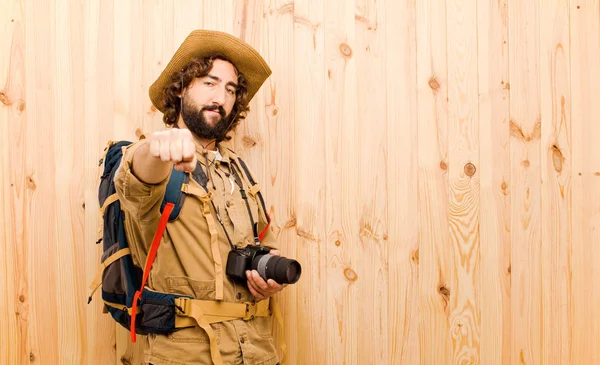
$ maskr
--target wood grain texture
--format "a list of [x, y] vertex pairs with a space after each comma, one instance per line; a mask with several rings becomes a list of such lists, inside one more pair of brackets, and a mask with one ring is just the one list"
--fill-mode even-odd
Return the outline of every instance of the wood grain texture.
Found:
[[452, 364], [480, 364], [480, 332], [481, 322], [479, 290], [480, 286], [480, 219], [479, 215], [480, 195], [479, 131], [478, 88], [478, 52], [474, 52], [477, 48], [477, 0], [455, 0], [447, 3], [448, 105], [449, 217], [450, 242], [453, 250], [455, 273], [449, 305], [449, 323], [453, 345]]
[[296, 306], [292, 305], [297, 321], [294, 338], [304, 355], [300, 358], [292, 355], [287, 364], [321, 363], [326, 355], [328, 341], [326, 329], [327, 307], [329, 300], [327, 290], [327, 244], [325, 212], [326, 202], [326, 161], [324, 157], [326, 149], [325, 138], [325, 86], [324, 21], [324, 6], [321, 0], [295, 3], [293, 12], [294, 28], [294, 55], [298, 57], [294, 63], [294, 101], [293, 130], [295, 146], [294, 153], [296, 167], [294, 181], [302, 181], [311, 176], [308, 184], [297, 184], [294, 200], [296, 200], [296, 248], [287, 252], [303, 263], [309, 263], [311, 269], [303, 272], [302, 280], [297, 283]]
[[509, 17], [509, 75], [511, 95], [510, 100], [510, 138], [511, 204], [511, 261], [512, 335], [513, 339], [511, 361], [515, 363], [534, 364], [541, 363], [542, 345], [541, 331], [542, 301], [541, 242], [541, 167], [540, 146], [541, 126], [540, 103], [540, 74], [539, 42], [540, 2], [511, 2], [508, 7]]
[[418, 294], [419, 240], [418, 199], [414, 192], [418, 180], [417, 167], [417, 145], [418, 141], [416, 72], [417, 62], [416, 15], [416, 0], [390, 1], [385, 3], [385, 11], [378, 26], [385, 34], [386, 51], [384, 76], [386, 91], [387, 148], [385, 153], [387, 180], [387, 211], [388, 241], [386, 266], [388, 271], [387, 304], [388, 364], [418, 364], [420, 352], [419, 333], [419, 298]]
[[373, 0], [357, 0], [355, 4], [355, 45], [353, 54], [356, 60], [357, 74], [357, 101], [356, 130], [358, 139], [356, 144], [350, 142], [359, 154], [354, 168], [359, 172], [356, 193], [343, 196], [344, 200], [357, 200], [359, 204], [354, 212], [358, 214], [358, 226], [350, 227], [358, 236], [353, 245], [355, 252], [360, 259], [357, 266], [358, 323], [358, 344], [372, 343], [370, 351], [366, 352], [358, 350], [357, 364], [369, 364], [388, 363], [388, 341], [373, 341], [374, 338], [383, 338], [388, 332], [387, 310], [388, 300], [388, 264], [387, 189], [387, 164], [386, 160], [387, 138], [386, 106], [385, 69], [386, 50], [385, 43], [385, 30], [379, 25], [385, 13], [384, 3]]
[[57, 180], [55, 165], [56, 152], [55, 104], [57, 89], [55, 83], [57, 65], [56, 36], [56, 15], [57, 7], [55, 1], [49, 1], [42, 4], [24, 3], [27, 27], [25, 43], [30, 56], [26, 58], [26, 104], [28, 121], [35, 121], [26, 137], [26, 155], [25, 170], [27, 185], [27, 210], [24, 217], [25, 237], [24, 244], [27, 255], [24, 265], [28, 270], [28, 298], [30, 302], [28, 355], [31, 362], [60, 364], [61, 345], [58, 340], [61, 332], [65, 328], [59, 320], [59, 303], [66, 298], [60, 296], [58, 287], [60, 279], [57, 274], [61, 252], [57, 250], [60, 228], [56, 216], [57, 210], [56, 188]]
[[327, 202], [326, 213], [328, 250], [327, 255], [328, 268], [326, 277], [328, 294], [327, 315], [327, 332], [330, 340], [325, 361], [329, 364], [339, 363], [358, 364], [359, 338], [358, 321], [362, 314], [358, 310], [359, 302], [366, 299], [358, 296], [358, 286], [375, 284], [364, 281], [356, 274], [360, 265], [358, 226], [359, 225], [357, 192], [360, 174], [357, 165], [361, 153], [357, 128], [357, 63], [355, 55], [356, 43], [356, 30], [355, 7], [353, 2], [335, 3], [325, 1], [325, 66], [327, 70], [327, 77], [325, 85], [326, 115], [325, 131], [326, 135], [326, 192]]
[[29, 277], [25, 229], [27, 209], [27, 189], [25, 168], [27, 147], [26, 140], [27, 127], [26, 96], [26, 66], [25, 17], [24, 10], [18, 1], [1, 1], [0, 8], [5, 9], [0, 16], [1, 31], [0, 42], [0, 122], [2, 157], [0, 161], [0, 178], [1, 184], [0, 209], [0, 291], [5, 294], [0, 302], [0, 315], [4, 323], [0, 328], [0, 363], [13, 365], [24, 363], [28, 358], [29, 320], [30, 322], [28, 288]]
[[237, 130], [231, 145], [249, 164], [262, 187], [282, 253], [303, 263], [302, 279], [277, 296], [286, 321], [284, 334], [275, 328], [276, 339], [283, 336], [287, 346], [286, 364], [499, 364], [600, 364], [600, 237], [600, 107], [593, 97], [600, 94], [600, 0], [507, 1], [443, 0], [224, 0], [44, 1], [0, 0], [0, 292], [0, 364], [143, 364], [144, 337], [132, 346], [128, 333], [103, 313], [99, 293], [89, 305], [85, 304], [99, 260], [98, 161], [108, 140], [129, 139], [163, 128], [162, 116], [151, 104], [147, 91], [191, 29], [206, 28], [234, 33], [260, 51], [274, 72], [250, 104], [251, 112]]
[[477, 2], [478, 19], [477, 36], [478, 41], [479, 119], [479, 146], [480, 220], [480, 287], [479, 306], [481, 313], [480, 364], [511, 365], [511, 278], [510, 237], [511, 225], [510, 167], [509, 122], [510, 92], [508, 58], [508, 0], [497, 2]]
[[558, 0], [545, 2], [540, 10], [540, 63], [541, 137], [540, 141], [541, 175], [541, 224], [542, 230], [541, 243], [542, 304], [541, 309], [542, 341], [543, 345], [541, 363], [569, 364], [571, 356], [572, 320], [571, 278], [572, 274], [571, 257], [572, 244], [570, 234], [572, 230], [570, 216], [572, 200], [571, 176], [572, 165], [571, 142], [571, 120], [570, 49], [569, 25], [570, 11], [567, 1]]
[[448, 149], [448, 77], [446, 42], [446, 2], [438, 0], [417, 1], [416, 12], [417, 42], [417, 101], [418, 139], [417, 143], [418, 159], [418, 182], [417, 186], [419, 227], [419, 340], [421, 347], [419, 364], [446, 364], [451, 363], [453, 348], [450, 319], [452, 297], [458, 295], [454, 262], [454, 252], [450, 239], [450, 232], [448, 220], [449, 212]]
[[596, 61], [600, 56], [600, 3], [596, 1], [572, 1], [570, 9], [571, 49], [570, 85], [572, 101], [571, 105], [572, 191], [571, 221], [572, 225], [572, 324], [573, 322], [571, 364], [596, 363], [600, 362], [600, 284], [595, 278], [600, 274], [597, 258], [599, 253], [600, 233], [600, 166], [598, 139], [600, 131], [598, 124], [600, 117], [600, 106], [595, 98], [600, 92], [600, 65]]

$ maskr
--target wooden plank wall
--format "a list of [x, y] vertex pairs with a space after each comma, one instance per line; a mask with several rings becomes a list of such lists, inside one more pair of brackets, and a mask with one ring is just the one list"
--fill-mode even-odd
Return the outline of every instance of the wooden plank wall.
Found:
[[226, 31], [241, 37], [261, 51], [275, 72], [252, 103], [250, 116], [237, 132], [233, 147], [247, 159], [262, 183], [284, 254], [301, 260], [305, 269], [300, 282], [281, 293], [289, 364], [600, 364], [600, 103], [595, 99], [600, 93], [600, 0], [227, 0], [134, 0], [128, 1], [0, 0], [0, 363], [5, 364], [115, 364], [126, 351], [127, 335], [101, 314], [100, 300], [85, 303], [98, 260], [97, 160], [109, 139], [127, 139], [162, 128], [161, 117], [151, 106], [146, 91], [185, 36], [196, 27]]

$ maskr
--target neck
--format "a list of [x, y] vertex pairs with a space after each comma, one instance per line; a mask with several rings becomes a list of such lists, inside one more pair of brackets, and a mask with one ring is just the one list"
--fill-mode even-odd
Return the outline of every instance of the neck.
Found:
[[[213, 150], [213, 151], [217, 150], [217, 145], [215, 140], [210, 140], [202, 138], [199, 137], [192, 132], [192, 135], [195, 141], [201, 146], [207, 150]], [[184, 122], [182, 117], [180, 113], [180, 115], [177, 124], [178, 128], [183, 129], [188, 129]]]

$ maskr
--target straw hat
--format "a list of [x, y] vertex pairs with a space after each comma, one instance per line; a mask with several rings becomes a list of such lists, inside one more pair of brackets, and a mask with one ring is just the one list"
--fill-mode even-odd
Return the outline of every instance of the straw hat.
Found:
[[265, 81], [271, 74], [271, 70], [265, 61], [255, 49], [241, 40], [229, 34], [217, 31], [199, 30], [193, 30], [181, 45], [156, 81], [149, 87], [149, 94], [153, 105], [160, 111], [164, 113], [162, 102], [164, 89], [171, 81], [173, 73], [180, 71], [196, 57], [206, 55], [218, 53], [228, 58], [245, 77], [247, 81], [248, 101], [250, 101]]

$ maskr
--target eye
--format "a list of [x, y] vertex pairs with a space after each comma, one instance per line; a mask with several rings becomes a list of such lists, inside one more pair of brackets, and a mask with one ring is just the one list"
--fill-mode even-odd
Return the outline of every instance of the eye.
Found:
[[208, 86], [214, 86], [214, 83], [210, 81], [205, 81], [204, 84]]
[[236, 93], [236, 91], [232, 89], [227, 89], [228, 93], [232, 95], [235, 95]]

